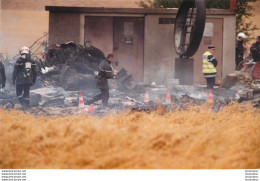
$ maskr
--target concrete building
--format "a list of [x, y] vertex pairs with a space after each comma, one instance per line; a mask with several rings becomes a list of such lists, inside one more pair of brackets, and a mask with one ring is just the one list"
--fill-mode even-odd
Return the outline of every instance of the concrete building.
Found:
[[17, 54], [19, 49], [23, 46], [27, 46], [29, 47], [38, 39], [47, 33], [49, 28], [48, 26], [49, 22], [49, 12], [45, 10], [45, 6], [56, 6], [91, 7], [102, 7], [133, 8], [137, 8], [136, 0], [85, 0], [28, 0], [24, 1], [18, 0], [0, 0], [0, 52], [6, 54], [10, 59]]
[[[174, 46], [174, 25], [177, 9], [152, 9], [130, 8], [104, 8], [82, 7], [68, 7], [46, 6], [46, 10], [49, 11], [49, 38], [50, 44], [63, 43], [69, 41], [73, 41], [79, 44], [83, 44], [85, 40], [90, 40], [92, 44], [100, 49], [106, 54], [113, 53], [118, 61], [120, 68], [124, 67], [137, 81], [143, 81], [147, 83], [152, 81], [161, 82], [174, 78], [175, 74], [175, 59], [179, 56], [175, 53]], [[209, 44], [214, 44], [216, 48], [215, 56], [218, 61], [217, 72], [218, 70], [217, 84], [228, 74], [234, 72], [235, 68], [235, 24], [236, 22], [234, 10], [217, 10], [207, 10], [206, 25], [203, 38], [197, 53], [193, 56], [194, 60], [193, 83], [205, 83], [202, 73], [202, 54], [206, 51]]]

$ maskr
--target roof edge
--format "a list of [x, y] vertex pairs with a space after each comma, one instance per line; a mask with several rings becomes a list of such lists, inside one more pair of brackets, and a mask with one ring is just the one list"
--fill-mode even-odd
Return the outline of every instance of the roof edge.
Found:
[[[79, 7], [61, 6], [45, 6], [45, 10], [47, 11], [54, 12], [60, 12], [79, 13], [118, 13], [137, 14], [177, 14], [178, 10], [178, 8], [117, 8], [97, 7]], [[236, 11], [235, 10], [227, 9], [207, 9], [206, 12], [207, 15], [235, 15], [236, 13]]]

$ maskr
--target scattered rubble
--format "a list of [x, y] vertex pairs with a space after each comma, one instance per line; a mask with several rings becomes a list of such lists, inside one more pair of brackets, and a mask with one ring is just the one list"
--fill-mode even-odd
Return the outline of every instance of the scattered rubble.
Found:
[[[50, 46], [46, 55], [46, 60], [37, 59], [38, 65], [38, 75], [36, 85], [31, 88], [30, 101], [31, 107], [30, 112], [36, 115], [44, 115], [48, 116], [55, 115], [69, 115], [76, 114], [103, 115], [109, 113], [119, 113], [126, 110], [151, 112], [160, 108], [164, 112], [177, 109], [184, 109], [190, 105], [200, 105], [204, 103], [208, 100], [208, 90], [204, 88], [200, 87], [185, 85], [178, 85], [176, 80], [173, 84], [161, 85], [154, 82], [150, 85], [138, 82], [135, 82], [133, 78], [124, 68], [118, 71], [118, 75], [115, 79], [109, 80], [110, 90], [109, 109], [103, 109], [101, 101], [93, 104], [92, 107], [86, 106], [79, 108], [79, 94], [82, 93], [85, 102], [91, 99], [97, 94], [96, 83], [94, 79], [94, 73], [98, 68], [99, 63], [105, 58], [104, 53], [94, 46], [86, 47], [74, 44], [72, 41], [64, 44]], [[225, 77], [220, 86], [212, 90], [214, 103], [212, 105], [213, 111], [218, 111], [222, 107], [234, 101], [240, 102], [249, 101], [256, 107], [260, 107], [260, 83], [252, 77], [248, 72], [237, 71]], [[4, 92], [0, 92], [0, 105], [6, 109], [22, 109], [19, 105], [16, 96], [14, 88], [10, 89], [6, 88]], [[167, 90], [170, 91], [171, 104], [166, 104], [165, 99]], [[149, 103], [144, 103], [145, 91], [149, 92]], [[10, 77], [13, 66], [8, 64], [7, 73]]]

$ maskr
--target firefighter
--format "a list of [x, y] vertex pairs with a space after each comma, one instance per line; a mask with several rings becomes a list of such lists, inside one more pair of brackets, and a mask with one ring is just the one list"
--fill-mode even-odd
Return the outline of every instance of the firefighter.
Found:
[[2, 93], [3, 91], [3, 87], [4, 89], [6, 81], [5, 68], [3, 63], [4, 59], [5, 61], [4, 54], [1, 53], [0, 56], [1, 56], [0, 67], [0, 75], [1, 73], [0, 82], [1, 84], [0, 89]]
[[29, 95], [30, 87], [35, 84], [36, 80], [37, 73], [36, 72], [36, 62], [30, 58], [30, 49], [27, 47], [23, 46], [19, 51], [19, 52], [21, 56], [18, 58], [14, 67], [12, 82], [16, 87], [16, 94], [19, 101], [23, 108], [30, 108], [29, 101]]
[[250, 46], [250, 51], [253, 61], [258, 62], [260, 61], [260, 36], [257, 36], [256, 42], [252, 44], [251, 48]]
[[208, 49], [203, 55], [203, 71], [204, 77], [206, 80], [207, 84], [207, 88], [212, 89], [214, 87], [215, 83], [215, 77], [217, 76], [217, 72], [216, 68], [217, 64], [218, 63], [216, 59], [213, 55], [213, 53], [215, 50], [215, 46], [209, 44]]
[[97, 82], [96, 86], [99, 90], [100, 88], [101, 93], [95, 96], [92, 100], [86, 102], [89, 105], [93, 103], [102, 99], [102, 103], [104, 108], [106, 108], [108, 107], [109, 91], [108, 79], [111, 79], [118, 75], [119, 74], [115, 73], [113, 68], [111, 64], [114, 60], [114, 55], [112, 54], [108, 54], [107, 58], [104, 60], [99, 64], [97, 74], [95, 78], [96, 82]]
[[244, 45], [244, 41], [246, 37], [246, 35], [245, 34], [241, 32], [241, 34], [240, 32], [237, 36], [236, 49], [236, 57], [235, 62], [236, 60], [235, 64], [236, 62], [236, 70], [238, 67], [239, 63], [243, 61], [244, 59], [244, 49], [245, 49]]

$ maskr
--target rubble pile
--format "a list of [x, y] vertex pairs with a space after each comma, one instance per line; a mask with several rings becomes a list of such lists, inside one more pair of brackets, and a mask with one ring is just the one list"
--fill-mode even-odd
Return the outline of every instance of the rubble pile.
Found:
[[254, 78], [250, 73], [243, 71], [236, 71], [235, 73], [231, 74], [229, 74], [225, 77], [220, 86], [220, 88], [227, 89], [228, 91], [232, 91], [235, 96], [235, 100], [236, 100], [239, 102], [249, 101], [253, 103], [256, 106], [254, 107], [259, 107], [260, 105], [260, 84], [259, 80], [255, 79]]
[[95, 86], [94, 77], [93, 79], [94, 72], [101, 61], [105, 58], [103, 53], [99, 50], [93, 46], [89, 47], [84, 47], [80, 45], [76, 45], [76, 44], [72, 42], [68, 42], [60, 45], [54, 45], [50, 46], [46, 54], [46, 60], [38, 60], [38, 68], [39, 75], [38, 80], [45, 86], [60, 86], [67, 90], [76, 90], [83, 89], [88, 87], [92, 88]]
[[[191, 86], [177, 85], [169, 89], [166, 87], [143, 86], [142, 88], [140, 85], [138, 90], [130, 92], [124, 92], [114, 89], [110, 89], [109, 109], [103, 109], [101, 101], [93, 104], [93, 112], [89, 112], [89, 106], [79, 107], [79, 94], [82, 93], [84, 102], [85, 102], [93, 97], [97, 94], [97, 89], [88, 89], [80, 91], [68, 91], [61, 87], [43, 87], [31, 90], [31, 94], [30, 98], [31, 108], [30, 112], [36, 115], [46, 116], [57, 115], [72, 115], [77, 114], [102, 115], [110, 113], [118, 113], [131, 110], [132, 111], [141, 111], [150, 112], [155, 110], [162, 109], [162, 114], [177, 109], [185, 109], [191, 105], [201, 105], [208, 101], [208, 91], [202, 88]], [[213, 97], [214, 103], [212, 107], [215, 111], [219, 110], [221, 106], [224, 106], [235, 100], [235, 90], [215, 89], [213, 92]], [[0, 94], [0, 103], [4, 108], [9, 109], [15, 108], [20, 109], [19, 105], [14, 92], [5, 92]], [[170, 90], [171, 103], [167, 105], [166, 100], [165, 101], [167, 89]], [[149, 102], [145, 103], [144, 98], [146, 90], [149, 94]], [[138, 93], [142, 91], [142, 94]]]
[[[47, 115], [45, 116], [66, 114], [70, 115], [75, 114], [80, 114], [103, 115], [109, 113], [117, 113], [129, 110], [150, 112], [156, 110], [161, 109], [163, 113], [177, 109], [185, 109], [191, 105], [201, 105], [208, 101], [208, 89], [201, 87], [174, 84], [166, 86], [155, 82], [151, 84], [146, 84], [139, 82], [135, 82], [132, 76], [128, 74], [127, 70], [123, 68], [118, 71], [118, 76], [114, 79], [109, 80], [110, 90], [109, 109], [103, 109], [101, 102], [97, 102], [90, 107], [86, 105], [80, 109], [79, 104], [79, 94], [82, 94], [85, 103], [99, 93], [95, 86], [94, 71], [98, 70], [99, 63], [105, 58], [104, 53], [94, 46], [85, 47], [71, 42], [58, 45], [51, 45], [46, 53], [46, 59], [37, 59], [38, 75], [36, 83], [31, 89], [30, 100], [31, 109], [30, 112], [37, 115]], [[238, 71], [233, 74], [229, 74], [222, 82], [221, 86], [212, 90], [213, 96], [212, 110], [217, 111], [222, 107], [234, 101], [241, 102], [249, 101], [256, 107], [260, 107], [260, 89], [259, 82], [253, 79], [249, 73]], [[9, 62], [6, 66], [7, 70], [6, 73], [8, 78], [7, 87], [4, 92], [0, 92], [0, 104], [4, 108], [9, 110], [14, 108], [20, 109], [13, 85], [10, 87], [13, 67]], [[166, 100], [166, 92], [170, 92], [170, 105]], [[145, 92], [149, 93], [149, 100], [144, 102]]]
[[[77, 45], [72, 42], [68, 42], [60, 45], [54, 45], [50, 46], [46, 54], [46, 60], [37, 59], [38, 65], [38, 69], [39, 75], [38, 79], [42, 85], [38, 85], [38, 87], [42, 86], [58, 86], [62, 87], [66, 90], [71, 90], [69, 91], [78, 90], [82, 90], [88, 88], [94, 88], [96, 83], [94, 79], [94, 71], [98, 71], [98, 66], [101, 61], [105, 59], [105, 56], [103, 52], [94, 46], [84, 47], [81, 45]], [[119, 86], [123, 89], [127, 89], [131, 88], [131, 82], [133, 79], [131, 75], [129, 75], [125, 69], [119, 70], [119, 75], [118, 79], [120, 84]]]
[[[46, 116], [59, 115], [72, 115], [77, 114], [102, 115], [110, 113], [118, 114], [118, 113], [130, 110], [135, 111], [141, 111], [150, 112], [158, 109], [159, 107], [164, 109], [164, 113], [167, 111], [173, 111], [176, 109], [184, 109], [191, 105], [201, 105], [208, 101], [208, 90], [206, 89], [193, 86], [179, 85], [169, 88], [170, 92], [171, 104], [166, 104], [166, 97], [167, 87], [141, 86], [139, 84], [139, 88], [130, 92], [121, 91], [116, 89], [110, 89], [109, 109], [103, 109], [102, 104], [100, 101], [93, 104], [93, 112], [88, 112], [89, 105], [84, 105], [84, 107], [79, 107], [79, 95], [81, 92], [85, 103], [97, 94], [97, 89], [87, 89], [79, 91], [70, 91], [58, 86], [53, 86], [36, 88], [31, 90], [30, 99], [31, 108], [30, 112], [36, 115]], [[260, 99], [255, 97], [256, 95], [252, 94], [250, 99], [249, 96], [248, 90], [241, 87], [233, 87], [230, 89], [224, 89], [220, 88], [212, 90], [213, 98], [212, 110], [217, 111], [222, 107], [234, 101], [242, 102], [247, 101], [251, 101], [258, 108], [260, 104]], [[14, 109], [12, 108], [20, 109], [16, 96], [14, 91], [5, 90], [5, 92], [0, 93], [0, 104], [6, 109]], [[144, 103], [145, 92], [149, 92], [149, 103]], [[240, 88], [240, 92], [236, 90]]]

